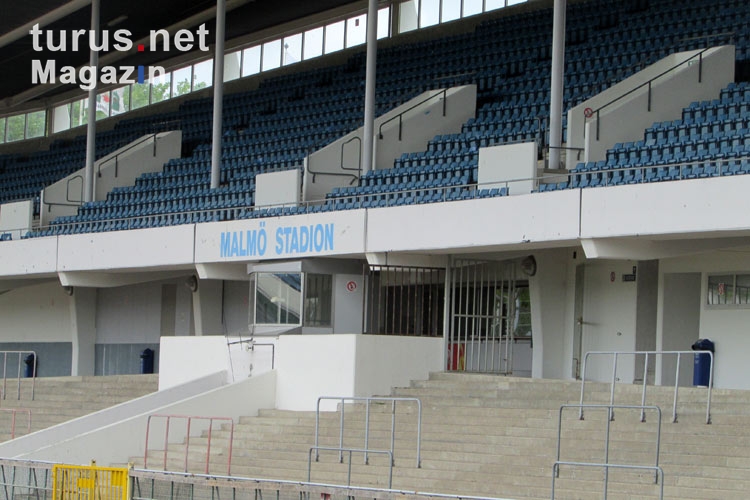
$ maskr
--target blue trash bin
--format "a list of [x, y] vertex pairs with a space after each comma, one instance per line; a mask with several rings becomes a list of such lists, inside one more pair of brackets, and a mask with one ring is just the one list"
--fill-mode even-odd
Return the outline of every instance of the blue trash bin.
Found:
[[25, 365], [25, 378], [32, 378], [36, 376], [36, 369], [37, 371], [36, 362], [36, 358], [34, 352], [25, 357], [24, 361]]
[[[711, 356], [707, 353], [695, 353], [694, 359], [693, 386], [708, 387], [710, 382], [711, 368]], [[700, 339], [692, 345], [692, 350], [699, 351], [709, 351], [714, 354], [715, 345], [711, 340], [705, 339]]]
[[140, 374], [154, 374], [154, 351], [149, 348], [145, 348], [140, 355], [141, 364], [140, 365]]

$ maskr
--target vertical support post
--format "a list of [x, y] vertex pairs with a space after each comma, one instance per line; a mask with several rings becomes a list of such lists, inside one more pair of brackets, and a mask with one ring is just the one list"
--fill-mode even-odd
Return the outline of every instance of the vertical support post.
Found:
[[392, 408], [391, 431], [391, 442], [390, 446], [391, 456], [391, 466], [393, 466], [395, 462], [393, 457], [394, 453], [395, 445], [395, 431], [396, 409], [396, 402], [395, 398], [392, 402]]
[[367, 25], [367, 35], [365, 96], [364, 117], [363, 146], [362, 154], [363, 156], [362, 171], [363, 175], [373, 169], [374, 129], [375, 108], [376, 72], [377, 44], [377, 25], [378, 9], [377, 0], [369, 0], [368, 4]]
[[[604, 484], [603, 499], [607, 500], [608, 487], [609, 469], [609, 448], [610, 442], [611, 420], [609, 417], [606, 422], [605, 452], [604, 467]], [[611, 405], [608, 410], [613, 414], [613, 408]]]
[[[613, 363], [613, 368], [611, 386], [610, 405], [614, 405], [615, 391], [617, 364], [618, 352], [613, 353], [614, 358]], [[614, 410], [610, 406], [609, 412], [609, 416], [608, 420], [614, 420]]]
[[343, 463], [343, 450], [342, 452], [344, 441], [344, 420], [345, 402], [344, 398], [341, 398], [341, 402], [340, 425], [340, 432], [339, 453], [339, 457], [340, 463]]
[[[96, 78], [93, 86], [88, 93], [88, 107], [85, 176], [84, 201], [89, 202], [93, 201], [94, 195], [94, 164], [96, 160], [96, 96], [98, 88], [98, 78]], [[99, 33], [100, 17], [100, 0], [92, 0], [91, 5], [91, 32], [94, 33], [94, 41], [93, 46], [90, 50], [90, 67], [98, 67], [98, 51], [92, 49], [100, 46], [100, 37]]]
[[645, 409], [644, 409], [646, 398], [647, 377], [648, 359], [649, 355], [647, 351], [645, 354], [643, 377], [642, 399], [641, 402], [641, 415], [640, 422], [646, 422], [645, 413]]
[[216, 21], [216, 29], [214, 59], [214, 79], [213, 84], [214, 90], [212, 144], [211, 169], [210, 188], [214, 189], [218, 188], [220, 183], [220, 171], [222, 147], [223, 77], [224, 68], [225, 24], [225, 0], [217, 0]]
[[681, 354], [679, 351], [677, 354], [677, 362], [675, 380], [675, 384], [673, 404], [673, 415], [672, 422], [677, 424], [677, 413], [676, 408], [678, 396], [679, 379], [680, 369]]
[[711, 360], [710, 364], [709, 383], [708, 387], [707, 404], [706, 424], [711, 424], [711, 416], [710, 412], [712, 393], [713, 378], [714, 366], [714, 354], [711, 352], [709, 352], [710, 360]]
[[586, 365], [588, 357], [588, 353], [584, 354], [583, 364], [581, 372], [581, 390], [580, 397], [579, 420], [584, 420], [583, 405], [585, 385]]
[[549, 167], [555, 169], [559, 168], [562, 139], [563, 86], [564, 72], [565, 29], [566, 19], [566, 0], [554, 0], [552, 55], [550, 112]]
[[369, 431], [370, 409], [370, 400], [369, 397], [366, 401], [365, 432], [365, 444], [364, 461], [365, 465], [369, 465], [369, 458], [368, 454], [369, 444]]

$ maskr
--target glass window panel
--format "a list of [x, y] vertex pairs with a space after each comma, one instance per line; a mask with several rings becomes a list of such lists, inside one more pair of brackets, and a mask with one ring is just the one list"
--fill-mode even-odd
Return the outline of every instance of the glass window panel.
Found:
[[109, 91], [98, 94], [96, 97], [96, 121], [109, 117], [110, 109], [110, 92]]
[[507, 0], [485, 0], [485, 11], [489, 11], [494, 10], [505, 7], [506, 1]]
[[281, 40], [277, 39], [263, 44], [262, 67], [262, 71], [267, 71], [278, 68], [280, 66], [281, 58]]
[[261, 64], [261, 46], [256, 46], [245, 49], [243, 52], [242, 71], [242, 77], [256, 74], [260, 72]]
[[80, 126], [87, 123], [87, 117], [86, 113], [87, 105], [86, 106], [87, 101], [84, 99], [82, 99], [71, 103], [71, 128]]
[[305, 60], [323, 55], [323, 36], [324, 28], [320, 27], [305, 32], [304, 37], [304, 52], [303, 57]]
[[6, 117], [2, 117], [1, 119], [0, 117], [0, 144], [4, 143], [5, 141], [6, 121]]
[[191, 92], [192, 67], [188, 66], [174, 71], [172, 79], [172, 96], [175, 97], [186, 94]]
[[442, 9], [442, 22], [452, 21], [461, 18], [461, 0], [443, 0]]
[[366, 36], [367, 26], [366, 13], [347, 20], [346, 37], [346, 48], [364, 44], [366, 41]]
[[224, 62], [224, 67], [223, 82], [233, 81], [241, 76], [241, 63], [242, 51], [236, 51], [225, 55]]
[[305, 274], [305, 281], [304, 322], [304, 326], [321, 327], [326, 327], [331, 326], [332, 296], [332, 276], [319, 274]]
[[122, 87], [111, 91], [110, 110], [111, 116], [116, 116], [130, 110], [130, 87]]
[[709, 305], [717, 305], [734, 304], [734, 275], [716, 275], [708, 277], [708, 289], [707, 300]]
[[301, 291], [301, 274], [282, 274], [258, 273], [256, 281], [255, 308], [255, 324], [274, 324], [291, 325], [300, 323]]
[[409, 0], [400, 4], [399, 5], [399, 33], [403, 33], [417, 29], [418, 27], [419, 0]]
[[170, 99], [171, 95], [171, 73], [167, 73], [157, 76], [151, 83], [151, 103], [158, 103]]
[[464, 0], [463, 17], [466, 17], [482, 13], [483, 4], [482, 0]]
[[46, 111], [44, 110], [28, 113], [27, 120], [27, 138], [33, 138], [45, 136], [46, 124]]
[[302, 34], [296, 34], [285, 38], [284, 40], [283, 64], [286, 65], [292, 64], [298, 62], [302, 59]]
[[420, 19], [420, 27], [427, 27], [439, 24], [440, 21], [439, 17], [440, 13], [440, 0], [421, 0]]
[[324, 52], [327, 54], [344, 49], [344, 41], [345, 21], [341, 21], [327, 25], [325, 29], [325, 43]]
[[211, 87], [213, 79], [213, 59], [209, 59], [193, 65], [193, 83], [192, 90], [193, 92], [201, 89]]
[[[71, 105], [72, 104], [68, 103], [63, 105], [57, 106], [53, 109], [53, 133], [64, 131], [69, 129], [71, 125], [71, 121], [70, 112]], [[4, 127], [0, 127], [0, 133], [4, 132]]]
[[735, 286], [736, 304], [750, 304], [750, 275], [746, 274], [742, 274], [735, 277]]
[[131, 95], [130, 100], [130, 106], [133, 110], [141, 108], [149, 104], [149, 92], [150, 86], [147, 82], [141, 84], [137, 83], [132, 85]]
[[390, 7], [379, 9], [378, 14], [378, 18], [377, 39], [389, 38], [390, 33], [390, 25], [391, 21], [390, 16]]
[[20, 115], [12, 116], [7, 118], [7, 131], [6, 142], [18, 141], [24, 139], [25, 129], [25, 121], [26, 117], [25, 113]]

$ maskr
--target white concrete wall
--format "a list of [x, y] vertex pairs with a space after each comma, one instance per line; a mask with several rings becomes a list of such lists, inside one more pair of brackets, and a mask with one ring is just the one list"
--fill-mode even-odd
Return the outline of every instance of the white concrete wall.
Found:
[[160, 342], [159, 390], [167, 389], [211, 374], [221, 372], [225, 373], [225, 380], [229, 380], [229, 351], [226, 338], [222, 336], [208, 336], [204, 337], [161, 337]]
[[368, 211], [367, 226], [367, 252], [388, 252], [403, 250], [433, 250], [448, 251], [457, 249], [475, 251], [487, 246], [501, 247], [539, 241], [554, 241], [558, 244], [578, 239], [579, 190], [565, 190], [530, 195], [413, 206], [381, 208]]
[[123, 269], [145, 267], [170, 267], [193, 264], [194, 225], [181, 225], [171, 227], [72, 235], [58, 238], [58, 271], [77, 271]]
[[34, 203], [31, 199], [26, 201], [22, 201], [3, 204], [0, 208], [0, 234], [6, 233], [10, 233], [13, 239], [19, 239], [31, 229], [33, 220], [33, 209]]
[[26, 342], [71, 342], [71, 314], [70, 309], [71, 297], [65, 294], [59, 283], [52, 282], [38, 285], [19, 288], [0, 295], [0, 337], [3, 341]]
[[[443, 97], [436, 97], [443, 91], [439, 90], [427, 91], [375, 119], [374, 170], [393, 167], [393, 161], [405, 152], [422, 151], [426, 149], [427, 144], [435, 135], [459, 132], [463, 123], [475, 115], [476, 101], [476, 86], [472, 85], [448, 89], [445, 104], [446, 113], [443, 117]], [[359, 176], [363, 126], [308, 156], [305, 166], [305, 174], [303, 180], [303, 199], [307, 201], [320, 200], [335, 187], [352, 185]], [[398, 119], [391, 120], [403, 112], [400, 141], [399, 139]], [[313, 172], [322, 172], [344, 174], [344, 176], [313, 174]], [[405, 111], [428, 98], [431, 99], [409, 111]], [[383, 138], [379, 138], [380, 126], [387, 122], [382, 128]]]
[[0, 277], [35, 277], [54, 276], [57, 268], [57, 237], [46, 237], [23, 240], [2, 242], [0, 246]]
[[100, 344], [124, 344], [159, 343], [161, 331], [161, 285], [156, 283], [147, 283], [136, 285], [99, 289], [97, 294], [96, 317], [96, 342]]
[[[144, 173], [160, 171], [168, 160], [181, 157], [181, 131], [159, 133], [157, 136], [144, 136], [100, 159], [94, 164], [94, 200], [103, 200], [114, 187], [132, 185], [137, 177]], [[40, 210], [41, 224], [43, 227], [58, 216], [77, 214], [78, 205], [82, 200], [82, 187], [85, 170], [83, 168], [43, 189], [41, 197], [42, 203]], [[74, 204], [76, 206], [55, 205], [54, 203]]]
[[[643, 138], [643, 130], [656, 121], [674, 120], [681, 117], [681, 110], [691, 102], [718, 98], [720, 90], [734, 79], [735, 52], [734, 45], [711, 49], [703, 54], [702, 77], [699, 83], [699, 66], [697, 57], [693, 62], [684, 64], [652, 82], [651, 112], [648, 112], [648, 86], [644, 87], [602, 110], [600, 114], [599, 140], [596, 139], [596, 116], [586, 119], [584, 111], [587, 107], [594, 110], [629, 92], [696, 54], [698, 50], [672, 54], [645, 69], [588, 100], [568, 110], [567, 146], [585, 148], [585, 161], [596, 161], [604, 159], [606, 150], [618, 142], [635, 141]], [[576, 163], [574, 152], [568, 152], [567, 167], [572, 169]]]
[[299, 202], [301, 198], [301, 169], [292, 169], [287, 171], [263, 173], [256, 176], [255, 200], [254, 205], [258, 207], [273, 205], [287, 205], [296, 206]]
[[532, 192], [534, 188], [537, 165], [537, 145], [533, 142], [517, 144], [505, 145], [483, 148], [479, 149], [478, 174], [478, 188], [484, 189], [501, 188], [506, 187], [510, 195], [528, 194]]
[[[377, 394], [388, 394], [392, 386], [407, 385], [411, 379], [425, 379], [431, 371], [441, 370], [443, 362], [443, 339], [357, 335], [288, 335], [279, 337], [278, 361], [277, 365], [278, 379], [276, 407], [280, 409], [299, 410], [314, 410], [319, 396], [371, 396]], [[327, 411], [336, 409], [336, 401], [323, 401], [320, 408]]]

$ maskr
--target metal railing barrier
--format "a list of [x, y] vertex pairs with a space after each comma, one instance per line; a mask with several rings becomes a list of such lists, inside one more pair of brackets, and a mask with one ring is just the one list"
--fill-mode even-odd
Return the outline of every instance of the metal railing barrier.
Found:
[[5, 413], [11, 413], [11, 422], [10, 431], [11, 439], [15, 439], [16, 429], [16, 418], [18, 414], [22, 414], [26, 415], [26, 434], [29, 434], [31, 431], [31, 411], [28, 409], [14, 409], [2, 408], [0, 412]]
[[229, 440], [227, 458], [227, 475], [231, 475], [232, 456], [234, 431], [234, 420], [230, 417], [210, 417], [181, 415], [161, 414], [153, 414], [148, 416], [145, 441], [144, 462], [144, 468], [148, 468], [148, 449], [151, 420], [157, 418], [162, 418], [166, 419], [166, 427], [164, 433], [163, 468], [166, 471], [169, 440], [170, 424], [171, 420], [185, 420], [187, 426], [185, 436], [184, 472], [188, 472], [188, 461], [190, 442], [190, 433], [192, 421], [208, 421], [207, 447], [205, 461], [205, 473], [209, 474], [209, 465], [213, 426], [214, 421], [228, 422], [230, 426]]
[[153, 149], [152, 156], [156, 157], [157, 152], [158, 134], [162, 132], [155, 132], [131, 144], [127, 148], [113, 156], [99, 162], [97, 170], [97, 177], [101, 177], [101, 172], [102, 166], [114, 160], [115, 164], [115, 170], [114, 177], [118, 178], [119, 160], [120, 156], [132, 150], [132, 149], [153, 139]]
[[22, 365], [25, 361], [22, 355], [32, 356], [33, 363], [31, 377], [31, 400], [34, 400], [35, 394], [35, 382], [37, 374], [37, 369], [38, 357], [36, 351], [0, 351], [2, 355], [3, 365], [2, 400], [7, 399], [7, 375], [8, 355], [17, 355], [18, 359], [17, 366], [17, 374], [16, 378], [17, 384], [16, 390], [17, 400], [21, 400], [21, 375]]
[[[364, 463], [368, 465], [369, 439], [370, 406], [372, 402], [391, 402], [391, 418], [390, 451], [393, 464], [395, 463], [393, 458], [395, 439], [396, 411], [396, 402], [412, 402], [417, 404], [418, 413], [417, 422], [416, 465], [417, 469], [421, 467], [421, 440], [422, 408], [421, 401], [417, 398], [383, 397], [351, 397], [329, 396], [320, 396], [317, 401], [316, 409], [315, 432], [315, 449], [319, 448], [320, 414], [320, 403], [324, 400], [340, 401], [339, 447], [344, 450], [344, 431], [345, 401], [358, 402], [366, 402], [364, 449]], [[343, 463], [343, 450], [339, 455], [340, 462]], [[316, 451], [316, 461], [318, 461], [319, 455]]]
[[[711, 402], [714, 366], [714, 353], [710, 351], [692, 350], [686, 351], [589, 351], [584, 356], [581, 382], [580, 405], [583, 405], [588, 360], [589, 356], [612, 356], [612, 377], [610, 389], [610, 405], [614, 404], [615, 396], [615, 389], [618, 357], [623, 355], [632, 356], [645, 355], [644, 361], [641, 405], [646, 406], [647, 378], [649, 356], [677, 355], [672, 413], [672, 423], [678, 423], [677, 405], [679, 386], [680, 365], [681, 355], [709, 355], [710, 359], [709, 378], [707, 389], [706, 420], [706, 424], [711, 424]], [[583, 406], [580, 406], [579, 419], [584, 420]], [[642, 411], [640, 420], [645, 421], [645, 415]], [[614, 418], [614, 412], [610, 416]]]
[[352, 453], [362, 453], [366, 455], [369, 453], [380, 454], [385, 454], [389, 456], [389, 465], [388, 488], [389, 490], [392, 486], [392, 476], [394, 463], [393, 458], [393, 452], [389, 450], [383, 450], [361, 449], [354, 448], [328, 447], [312, 446], [308, 453], [308, 474], [307, 481], [311, 482], [312, 454], [313, 450], [315, 450], [316, 458], [316, 462], [318, 461], [319, 451], [338, 451], [339, 453], [348, 452], [349, 457], [348, 462], [347, 482], [346, 486], [351, 486], [352, 461]]
[[255, 352], [255, 347], [271, 347], [271, 369], [273, 370], [275, 367], [275, 343], [262, 343], [256, 342], [252, 339], [238, 339], [240, 340], [226, 342], [228, 346], [239, 344], [248, 344], [248, 350]]
[[[558, 418], [556, 460], [553, 465], [553, 472], [551, 494], [552, 500], [555, 498], [555, 484], [561, 465], [604, 468], [603, 500], [607, 499], [608, 490], [609, 468], [644, 470], [654, 470], [655, 484], [660, 485], [660, 499], [663, 499], [663, 471], [659, 465], [661, 434], [662, 412], [658, 406], [599, 404], [566, 404], [560, 406]], [[655, 444], [655, 456], [654, 465], [622, 464], [610, 462], [610, 444], [612, 416], [614, 409], [630, 409], [641, 410], [641, 416], [645, 410], [655, 411], [658, 417]], [[577, 408], [581, 410], [585, 407], [591, 409], [606, 409], [608, 412], [606, 424], [603, 463], [591, 462], [565, 461], [561, 460], [562, 418], [564, 410], [570, 408]]]
[[129, 468], [97, 467], [93, 461], [91, 466], [82, 466], [57, 464], [52, 467], [53, 485], [52, 499], [57, 500], [79, 500], [83, 499], [96, 500], [130, 500], [131, 494], [130, 487]]
[[353, 500], [403, 500], [409, 498], [415, 500], [509, 500], [497, 498], [447, 494], [357, 486], [347, 486], [297, 481], [277, 480], [168, 472], [134, 469], [129, 472], [132, 482], [132, 500], [158, 500], [213, 499], [289, 499], [310, 500], [331, 498]]

